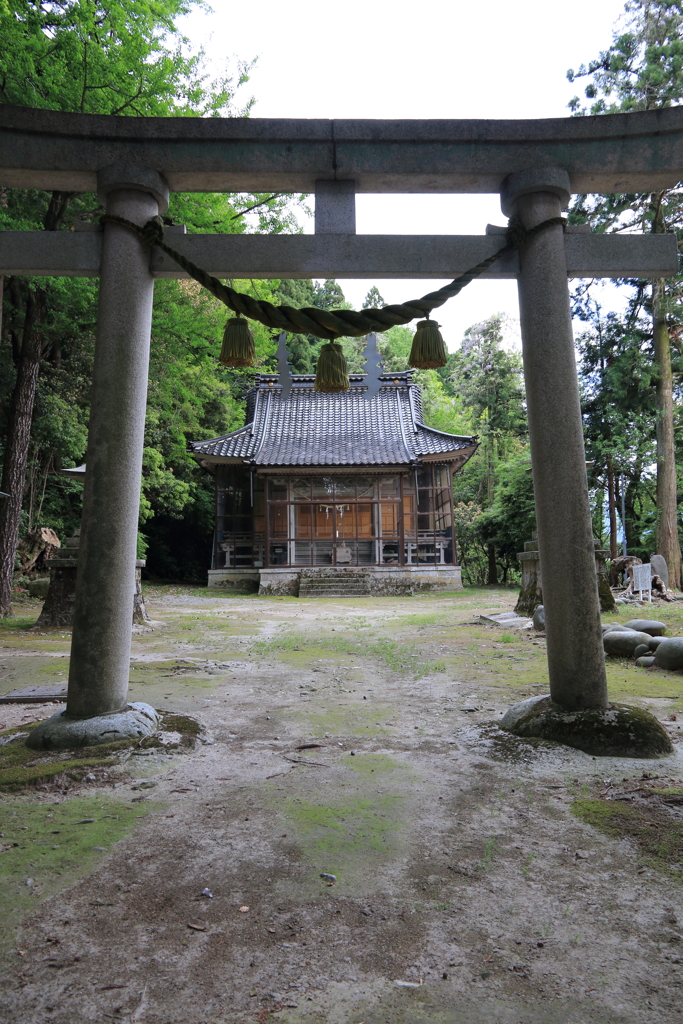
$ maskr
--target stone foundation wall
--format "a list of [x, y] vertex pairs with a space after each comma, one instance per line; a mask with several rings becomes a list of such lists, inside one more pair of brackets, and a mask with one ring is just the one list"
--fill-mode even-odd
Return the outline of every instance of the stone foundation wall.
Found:
[[256, 593], [259, 588], [259, 570], [214, 569], [208, 571], [208, 588], [226, 590], [237, 593]]
[[275, 568], [247, 571], [221, 569], [209, 571], [209, 588], [233, 589], [236, 593], [253, 592], [257, 589], [261, 596], [298, 596], [301, 574], [338, 580], [345, 572], [366, 584], [371, 594], [396, 595], [462, 589], [461, 567], [457, 566], [370, 566], [366, 567], [337, 567]]

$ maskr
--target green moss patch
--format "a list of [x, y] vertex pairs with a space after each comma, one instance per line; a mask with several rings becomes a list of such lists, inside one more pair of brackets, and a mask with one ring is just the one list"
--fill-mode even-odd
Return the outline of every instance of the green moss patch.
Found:
[[[29, 733], [39, 723], [33, 723], [25, 727], [17, 727], [0, 733], [0, 741], [10, 739], [0, 747], [0, 790], [7, 791], [17, 790], [39, 782], [48, 780], [62, 773], [74, 772], [76, 778], [82, 777], [90, 768], [113, 763], [119, 750], [132, 746], [129, 740], [71, 751], [38, 752], [25, 746], [25, 734]], [[17, 736], [15, 740], [11, 740], [11, 736]]]
[[381, 637], [372, 639], [368, 638], [361, 640], [341, 633], [335, 639], [328, 635], [309, 636], [304, 634], [288, 634], [268, 640], [255, 643], [252, 649], [254, 653], [260, 656], [276, 655], [305, 665], [311, 652], [329, 655], [352, 655], [375, 660], [399, 674], [411, 674], [417, 679], [440, 669], [428, 662], [414, 663], [412, 656], [421, 653], [417, 647], [403, 644]]
[[[31, 804], [19, 799], [4, 800], [0, 804], [0, 913], [4, 926], [1, 931], [0, 948], [13, 942], [13, 927], [43, 899], [53, 895], [77, 879], [90, 873], [96, 861], [110, 851], [113, 845], [131, 831], [140, 817], [149, 813], [153, 806], [150, 802], [129, 806], [120, 802], [96, 796], [70, 799], [59, 804]], [[97, 890], [93, 889], [93, 904], [97, 906]]]
[[[164, 746], [156, 734], [141, 740], [121, 740], [113, 743], [62, 751], [36, 751], [25, 746], [25, 737], [39, 722], [0, 732], [0, 791], [15, 791], [47, 781], [63, 773], [68, 773], [74, 781], [79, 781], [91, 768], [118, 764], [120, 754], [132, 747], [160, 747]], [[167, 732], [178, 732], [181, 737], [178, 748], [182, 750], [193, 749], [202, 731], [200, 723], [188, 716], [173, 714], [162, 714], [162, 729]]]
[[327, 782], [319, 775], [296, 776], [297, 790], [289, 795], [279, 792], [281, 786], [273, 784], [273, 808], [288, 821], [280, 830], [291, 840], [293, 834], [299, 850], [296, 858], [305, 868], [305, 878], [299, 896], [320, 892], [325, 882], [319, 878], [320, 873], [332, 873], [338, 878], [335, 892], [354, 894], [376, 891], [378, 869], [406, 849], [405, 829], [416, 778], [410, 766], [387, 755], [362, 754], [344, 757], [338, 764], [342, 771], [332, 782]]
[[661, 802], [629, 804], [599, 798], [574, 800], [571, 811], [583, 821], [615, 839], [628, 839], [634, 842], [645, 862], [682, 880], [683, 860], [683, 821], [674, 819]]

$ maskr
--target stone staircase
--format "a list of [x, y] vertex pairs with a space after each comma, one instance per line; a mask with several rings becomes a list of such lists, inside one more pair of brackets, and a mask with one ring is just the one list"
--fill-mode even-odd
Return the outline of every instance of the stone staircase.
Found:
[[320, 571], [302, 571], [300, 576], [299, 593], [300, 598], [340, 598], [366, 596], [370, 594], [370, 588], [367, 573], [360, 571], [344, 569], [324, 569]]

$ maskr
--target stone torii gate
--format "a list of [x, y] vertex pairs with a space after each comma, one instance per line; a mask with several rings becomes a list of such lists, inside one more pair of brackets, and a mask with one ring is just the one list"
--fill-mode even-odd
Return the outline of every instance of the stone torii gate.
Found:
[[[315, 193], [315, 235], [186, 235], [183, 228], [170, 229], [172, 246], [214, 275], [225, 278], [453, 278], [500, 248], [501, 236], [360, 236], [355, 233], [355, 193], [500, 193], [503, 214], [518, 216], [527, 229], [559, 215], [573, 193], [647, 192], [675, 185], [683, 176], [683, 108], [594, 117], [519, 121], [471, 120], [314, 120], [135, 118], [86, 115], [0, 106], [0, 186], [97, 192], [108, 213], [142, 224], [167, 208], [169, 191], [267, 191]], [[173, 261], [118, 224], [108, 223], [101, 229], [71, 232], [0, 232], [0, 274], [100, 276], [99, 309], [67, 708], [32, 733], [32, 745], [66, 746], [112, 738], [112, 730], [153, 728], [155, 722], [127, 706], [131, 633], [130, 628], [154, 278], [187, 276]], [[516, 253], [505, 256], [483, 276], [490, 278], [517, 278], [539, 544], [542, 565], [551, 698], [557, 711], [602, 711], [608, 704], [576, 366], [568, 297], [568, 277], [654, 278], [676, 274], [679, 265], [674, 235], [594, 235], [555, 224], [535, 235]]]

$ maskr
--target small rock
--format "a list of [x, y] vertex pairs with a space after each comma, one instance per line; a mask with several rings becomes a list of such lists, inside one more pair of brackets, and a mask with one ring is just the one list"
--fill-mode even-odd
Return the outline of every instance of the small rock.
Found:
[[650, 648], [648, 644], [639, 644], [633, 653], [633, 656], [636, 660], [642, 656], [650, 654]]
[[544, 606], [540, 605], [534, 611], [532, 619], [534, 629], [539, 632], [545, 631], [545, 621]]
[[28, 583], [28, 591], [30, 596], [36, 598], [45, 599], [49, 589], [50, 579], [49, 578], [38, 578]]
[[663, 636], [666, 630], [666, 625], [658, 620], [633, 619], [626, 623], [626, 628], [630, 628], [640, 632], [646, 633], [653, 637], [656, 636]]
[[647, 668], [652, 667], [655, 663], [655, 655], [644, 655], [637, 658], [635, 663], [637, 667], [643, 668]]

